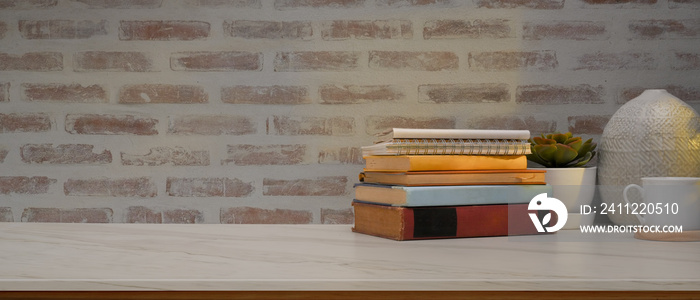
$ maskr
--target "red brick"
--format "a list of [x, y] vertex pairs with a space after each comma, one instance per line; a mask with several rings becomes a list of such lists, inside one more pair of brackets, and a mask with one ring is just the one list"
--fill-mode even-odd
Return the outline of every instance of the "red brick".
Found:
[[208, 8], [253, 8], [257, 9], [262, 8], [261, 0], [187, 0], [184, 2], [190, 5]]
[[427, 7], [444, 8], [462, 6], [462, 1], [458, 0], [377, 0], [376, 2], [378, 6], [383, 7], [399, 8], [404, 7], [416, 7], [418, 8], [423, 7]]
[[594, 7], [609, 6], [617, 8], [642, 8], [646, 7], [650, 8], [654, 7], [652, 5], [656, 4], [658, 0], [582, 0], [583, 7]]
[[56, 183], [56, 179], [52, 179], [44, 176], [36, 176], [32, 177], [20, 176], [0, 176], [0, 194], [4, 195], [13, 194], [46, 194], [49, 188], [52, 184]]
[[42, 222], [61, 223], [61, 215], [63, 210], [56, 208], [25, 208], [22, 214], [21, 218], [22, 222]]
[[185, 115], [183, 116], [174, 116], [170, 118], [168, 133], [180, 135], [245, 135], [257, 133], [257, 123], [248, 116], [216, 115]]
[[4, 83], [0, 83], [0, 102], [9, 102], [10, 100], [9, 91], [10, 87], [10, 83], [8, 82]]
[[328, 176], [311, 179], [301, 179], [285, 180], [265, 178], [263, 180], [263, 195], [270, 196], [338, 196], [346, 194], [347, 177], [341, 176]]
[[226, 178], [224, 184], [225, 189], [224, 194], [225, 197], [245, 197], [250, 195], [254, 192], [254, 187], [252, 182], [245, 182], [239, 179], [235, 178], [231, 179], [232, 178]]
[[274, 7], [279, 10], [285, 10], [303, 8], [359, 8], [365, 5], [366, 0], [275, 0]]
[[76, 209], [69, 209], [61, 210], [60, 217], [60, 222], [65, 223], [110, 223], [112, 220], [113, 213], [112, 209], [108, 208], [78, 208]]
[[329, 148], [323, 149], [319, 151], [318, 160], [318, 164], [343, 164], [360, 165], [364, 164], [364, 162], [361, 149], [358, 147], [342, 147], [338, 148]]
[[250, 39], [272, 39], [295, 40], [309, 40], [313, 38], [313, 32], [312, 23], [305, 21], [289, 21], [285, 22], [277, 21], [261, 21], [239, 20], [224, 21], [224, 32], [226, 36]]
[[515, 37], [515, 31], [510, 24], [510, 20], [496, 19], [489, 19], [485, 20], [431, 20], [426, 22], [424, 27], [423, 34], [424, 39], [446, 39], [475, 38], [510, 38]]
[[321, 224], [353, 224], [354, 220], [354, 215], [353, 211], [350, 207], [349, 209], [321, 209]]
[[121, 151], [121, 157], [122, 165], [137, 166], [159, 166], [163, 165], [184, 166], [208, 166], [210, 163], [210, 158], [209, 151], [201, 150], [197, 150], [191, 151], [181, 147], [156, 147], [150, 149], [149, 153], [142, 155], [128, 154]]
[[0, 207], [0, 222], [14, 222], [14, 219], [12, 211], [13, 210], [9, 207]]
[[384, 101], [395, 101], [404, 98], [405, 96], [401, 89], [395, 86], [385, 85], [324, 85], [319, 88], [319, 93], [323, 104], [351, 104]]
[[2, 0], [0, 3], [0, 9], [24, 9], [47, 8], [56, 6], [59, 0], [34, 0], [30, 1], [22, 0]]
[[540, 51], [527, 51], [523, 52], [517, 51], [474, 52], [469, 52], [469, 69], [476, 71], [513, 71], [517, 70], [532, 71], [550, 71], [557, 68], [558, 62], [555, 51], [546, 50]]
[[129, 41], [139, 40], [142, 41], [180, 41], [201, 40], [209, 37], [210, 28], [210, 24], [206, 22], [196, 21], [121, 21], [119, 29], [119, 39]]
[[426, 103], [487, 103], [510, 102], [510, 92], [507, 84], [495, 84], [484, 83], [482, 84], [440, 84], [420, 85], [418, 89], [419, 93], [419, 102]]
[[0, 21], [0, 39], [3, 39], [5, 36], [6, 31], [7, 33], [7, 24], [4, 22]]
[[654, 54], [638, 52], [610, 53], [595, 52], [597, 53], [585, 54], [577, 58], [577, 65], [574, 70], [604, 71], [627, 70], [652, 70], [657, 69], [658, 65], [657, 58]]
[[41, 222], [64, 223], [112, 223], [113, 211], [109, 208], [80, 208], [70, 209], [48, 208], [26, 208], [22, 214], [22, 222]]
[[530, 130], [533, 135], [537, 135], [543, 133], [550, 133], [556, 131], [557, 125], [556, 121], [548, 120], [539, 120], [532, 116], [491, 116], [493, 117], [472, 118], [465, 124], [464, 128], [485, 129], [523, 130]]
[[332, 21], [326, 21], [321, 23], [321, 35], [322, 39], [331, 41], [355, 39], [362, 40], [395, 39], [412, 39], [413, 35], [412, 22], [407, 20], [376, 20], [372, 21], [356, 20], [336, 20]]
[[359, 69], [359, 64], [360, 52], [342, 51], [300, 51], [296, 52], [278, 52], [274, 60], [274, 68], [275, 72], [292, 72], [315, 71], [353, 71]]
[[585, 84], [574, 86], [533, 85], [519, 86], [516, 90], [516, 103], [533, 104], [600, 104], [605, 102], [603, 95], [604, 91], [602, 86], [593, 86]]
[[671, 68], [674, 70], [700, 70], [700, 52], [693, 52], [695, 53], [687, 52], [676, 52], [669, 56]]
[[415, 117], [393, 116], [368, 116], [366, 119], [366, 133], [370, 135], [380, 135], [394, 128], [427, 128], [450, 129], [455, 128], [455, 118], [427, 117]]
[[700, 19], [686, 19], [684, 20], [638, 20], [630, 22], [628, 28], [633, 38], [648, 40], [684, 39], [695, 39], [700, 38]]
[[238, 144], [234, 145], [228, 145], [228, 158], [222, 161], [223, 165], [231, 163], [242, 166], [249, 165], [291, 165], [303, 163], [306, 152], [306, 145], [257, 145]]
[[623, 104], [632, 99], [637, 97], [638, 96], [644, 91], [648, 88], [645, 87], [633, 87], [629, 88], [626, 88], [621, 91], [617, 103], [619, 104]]
[[236, 208], [221, 209], [220, 216], [220, 222], [223, 224], [310, 224], [313, 220], [313, 215], [310, 211], [283, 209], [266, 209], [250, 207], [234, 207]]
[[223, 178], [180, 178], [168, 177], [166, 187], [167, 192], [169, 196], [180, 197], [244, 197], [250, 195], [254, 190], [253, 183], [244, 182], [239, 179]]
[[86, 5], [90, 8], [107, 8], [130, 9], [155, 8], [160, 8], [163, 0], [73, 0], [82, 3]]
[[238, 85], [240, 86], [224, 87], [221, 92], [222, 102], [234, 104], [309, 104], [313, 100], [309, 97], [308, 88], [304, 86], [252, 86]]
[[96, 21], [86, 20], [79, 21], [71, 20], [19, 20], [19, 31], [23, 38], [28, 39], [85, 39], [94, 36], [107, 34], [107, 20]]
[[121, 178], [117, 179], [111, 178], [72, 179], [68, 179], [64, 184], [64, 192], [66, 196], [94, 196], [117, 197], [155, 197], [157, 194], [157, 188], [155, 182], [149, 177], [136, 177], [132, 178]]
[[156, 71], [151, 58], [148, 54], [140, 52], [117, 52], [95, 51], [79, 52], [74, 55], [74, 71], [106, 71], [117, 72], [121, 71], [130, 72], [143, 72]]
[[22, 114], [12, 113], [10, 114], [0, 114], [0, 133], [27, 132], [45, 132], [51, 130], [51, 120], [47, 114], [39, 113], [24, 113]]
[[274, 116], [267, 119], [267, 133], [278, 135], [314, 135], [337, 136], [345, 136], [354, 134], [355, 128], [354, 117], [301, 117], [279, 116]]
[[672, 9], [700, 9], [700, 1], [694, 0], [669, 0], [668, 3], [668, 7]]
[[[694, 86], [687, 86], [673, 85], [669, 84], [663, 86], [655, 87], [653, 88], [665, 89], [666, 91], [687, 103], [700, 103], [700, 87]], [[630, 87], [622, 90], [621, 94], [617, 102], [619, 104], [623, 104], [632, 99], [640, 95], [644, 90], [648, 89], [648, 87]]]
[[587, 134], [598, 135], [602, 134], [605, 127], [611, 116], [609, 115], [585, 115], [583, 116], [569, 116], [568, 119], [569, 124], [568, 131], [573, 132], [577, 134]]
[[174, 103], [181, 104], [204, 103], [208, 103], [208, 95], [201, 86], [189, 85], [157, 84], [137, 84], [124, 86], [120, 89], [119, 96], [119, 103], [125, 104], [144, 103]]
[[166, 188], [168, 196], [183, 197], [224, 197], [225, 183], [224, 178], [180, 178], [168, 177], [167, 179]]
[[565, 0], [474, 0], [478, 8], [516, 8], [539, 9], [546, 10], [563, 9]]
[[185, 52], [173, 53], [170, 59], [170, 65], [172, 70], [177, 71], [262, 71], [263, 56], [262, 53], [258, 53], [237, 51], [221, 51], [217, 52], [201, 51], [196, 52]]
[[462, 5], [462, 2], [458, 0], [376, 0], [376, 4], [381, 7], [389, 7], [393, 8], [408, 7], [438, 7], [436, 8], [445, 7], [456, 7]]
[[162, 212], [163, 223], [170, 224], [196, 224], [203, 223], [204, 218], [202, 212], [193, 209], [189, 210], [183, 209], [175, 209], [171, 210], [166, 210]]
[[21, 84], [21, 98], [26, 101], [68, 102], [91, 103], [109, 103], [109, 96], [107, 90], [102, 86], [97, 84], [86, 86], [78, 84]]
[[65, 130], [72, 134], [85, 134], [108, 135], [157, 135], [156, 125], [158, 120], [150, 118], [138, 117], [131, 115], [110, 115], [88, 114], [68, 114], [66, 117]]
[[523, 38], [527, 40], [605, 40], [609, 39], [610, 35], [604, 22], [584, 21], [538, 21], [534, 22], [525, 22], [523, 26]]
[[59, 71], [63, 70], [63, 55], [58, 52], [34, 52], [32, 53], [26, 53], [20, 56], [4, 53], [0, 53], [0, 71], [41, 71], [45, 72], [52, 71]]
[[112, 155], [110, 151], [106, 149], [99, 153], [93, 153], [94, 146], [86, 144], [62, 144], [54, 147], [52, 144], [26, 144], [21, 147], [21, 153], [22, 161], [26, 163], [68, 164], [107, 164], [112, 162]]
[[155, 223], [158, 224], [163, 223], [163, 218], [162, 213], [146, 207], [140, 206], [130, 206], [127, 211], [127, 218], [126, 223], [144, 223], [151, 224]]
[[371, 51], [369, 54], [369, 64], [370, 68], [378, 70], [394, 70], [417, 71], [435, 71], [458, 70], [459, 60], [456, 54], [452, 52], [422, 52], [400, 51]]

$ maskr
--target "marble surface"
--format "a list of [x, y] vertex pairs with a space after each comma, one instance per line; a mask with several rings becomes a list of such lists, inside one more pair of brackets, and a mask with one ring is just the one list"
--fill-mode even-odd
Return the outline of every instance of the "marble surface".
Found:
[[657, 242], [633, 239], [632, 234], [607, 234], [604, 238], [584, 239], [578, 231], [568, 230], [545, 236], [509, 237], [412, 241], [400, 242], [354, 233], [349, 225], [178, 225], [0, 223], [0, 290], [582, 290], [700, 290], [700, 243]]

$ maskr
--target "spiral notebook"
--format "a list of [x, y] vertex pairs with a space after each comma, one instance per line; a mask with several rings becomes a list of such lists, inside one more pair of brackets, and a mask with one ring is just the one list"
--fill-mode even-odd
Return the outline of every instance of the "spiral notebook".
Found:
[[527, 130], [504, 130], [482, 129], [431, 129], [409, 128], [393, 128], [381, 135], [374, 145], [361, 147], [363, 157], [382, 155], [523, 155], [530, 154], [530, 145], [528, 141], [531, 133]]
[[530, 143], [526, 140], [520, 139], [444, 139], [423, 138], [419, 139], [397, 139], [368, 146], [361, 147], [363, 156], [382, 155], [526, 155], [531, 153]]

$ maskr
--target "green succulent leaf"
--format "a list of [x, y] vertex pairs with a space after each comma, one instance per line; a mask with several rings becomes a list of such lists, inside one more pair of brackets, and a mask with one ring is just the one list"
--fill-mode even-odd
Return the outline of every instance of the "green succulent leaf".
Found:
[[558, 143], [564, 144], [569, 137], [565, 134], [558, 133], [552, 134], [551, 140], [552, 139], [553, 139]]
[[552, 167], [554, 162], [554, 156], [557, 151], [556, 145], [546, 144], [548, 145], [538, 145], [532, 146], [532, 153], [538, 158], [535, 160], [531, 160], [548, 167]]
[[535, 144], [541, 145], [550, 144], [556, 144], [556, 141], [552, 139], [549, 139], [537, 137], [533, 137], [532, 140], [534, 143]]
[[568, 138], [563, 144], [567, 144], [567, 145], [573, 142], [580, 140], [582, 140], [581, 137], [570, 137], [572, 138]]
[[578, 151], [579, 153], [577, 158], [585, 157], [586, 153], [591, 152], [597, 147], [597, 144], [592, 142], [592, 139], [588, 139], [587, 141], [582, 144]]
[[571, 166], [572, 167], [581, 167], [588, 163], [592, 158], [594, 156], [595, 152], [587, 152], [583, 157], [583, 158], [576, 163]]
[[556, 150], [553, 155], [554, 159], [555, 166], [564, 166], [569, 163], [577, 157], [578, 152], [572, 148], [566, 145], [560, 144], [556, 144]]
[[555, 145], [545, 144], [547, 145], [536, 145], [532, 147], [532, 150], [541, 158], [545, 160], [549, 161], [554, 159], [554, 155], [557, 151], [557, 146]]
[[578, 152], [583, 144], [583, 142], [581, 138], [579, 137], [574, 137], [576, 138], [571, 138], [566, 141], [565, 143], [566, 145], [571, 147]]
[[590, 145], [591, 143], [591, 147], [590, 151], [592, 151], [596, 149], [597, 145], [596, 143], [591, 142]]
[[542, 159], [533, 152], [534, 153], [526, 155], [526, 158], [530, 161], [534, 162], [541, 165], [545, 167], [552, 167], [549, 162], [546, 161]]

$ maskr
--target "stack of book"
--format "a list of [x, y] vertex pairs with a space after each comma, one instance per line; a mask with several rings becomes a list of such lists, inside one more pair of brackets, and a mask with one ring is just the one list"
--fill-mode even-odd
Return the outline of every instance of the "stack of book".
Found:
[[523, 130], [395, 129], [374, 145], [362, 147], [363, 155], [366, 165], [359, 177], [361, 183], [355, 185], [355, 198], [353, 202], [355, 217], [353, 231], [397, 240], [518, 235], [539, 233], [528, 213], [528, 205], [531, 199], [542, 192], [551, 195], [551, 188], [544, 180], [544, 170], [528, 170], [525, 154], [530, 154], [529, 131]]

